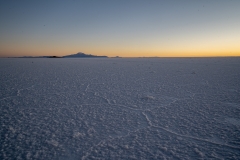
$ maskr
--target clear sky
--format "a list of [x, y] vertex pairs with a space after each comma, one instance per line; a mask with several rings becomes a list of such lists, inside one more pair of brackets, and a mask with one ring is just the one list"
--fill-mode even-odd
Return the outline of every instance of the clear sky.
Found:
[[0, 0], [0, 56], [32, 56], [55, 55], [59, 56], [81, 52], [97, 55], [118, 56], [128, 57], [157, 56], [161, 57], [184, 56], [240, 56], [240, 0], [64, 0]]

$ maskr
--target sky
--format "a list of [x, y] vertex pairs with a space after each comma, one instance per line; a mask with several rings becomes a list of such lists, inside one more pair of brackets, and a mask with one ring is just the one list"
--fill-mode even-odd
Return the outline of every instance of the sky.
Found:
[[87, 54], [99, 55], [129, 57], [173, 57], [230, 56], [240, 56], [240, 0], [64, 0], [0, 0], [0, 57], [25, 56], [60, 56], [83, 52]]

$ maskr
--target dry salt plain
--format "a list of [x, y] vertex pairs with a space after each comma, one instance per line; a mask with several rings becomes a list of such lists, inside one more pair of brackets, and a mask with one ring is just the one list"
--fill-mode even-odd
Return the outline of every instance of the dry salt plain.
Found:
[[123, 58], [95, 59], [55, 59], [35, 58], [23, 59], [17, 58], [13, 59], [0, 59], [0, 138], [0, 159], [68, 159], [72, 160], [91, 159], [240, 159], [240, 58], [144, 58], [128, 59]]

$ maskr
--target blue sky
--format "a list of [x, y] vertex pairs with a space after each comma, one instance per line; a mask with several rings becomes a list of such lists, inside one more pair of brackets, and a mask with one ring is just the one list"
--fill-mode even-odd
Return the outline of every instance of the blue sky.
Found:
[[144, 56], [161, 56], [165, 57], [172, 56], [233, 56], [240, 55], [240, 21], [240, 1], [236, 0], [220, 0], [216, 1], [202, 0], [165, 0], [167, 1], [153, 0], [146, 1], [140, 0], [91, 0], [79, 1], [47, 0], [35, 1], [25, 0], [17, 1], [9, 0], [0, 2], [0, 56], [43, 55], [63, 55], [81, 52], [98, 55], [133, 57]]

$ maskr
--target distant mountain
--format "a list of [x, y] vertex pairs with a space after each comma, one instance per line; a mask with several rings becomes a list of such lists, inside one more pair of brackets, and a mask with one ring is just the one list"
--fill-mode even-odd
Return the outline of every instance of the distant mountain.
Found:
[[62, 57], [65, 58], [109, 58], [106, 56], [98, 56], [89, 54], [85, 54], [81, 52], [78, 52], [78, 53], [70, 55], [64, 56]]
[[77, 52], [79, 53], [63, 56], [62, 57], [56, 56], [31, 56], [15, 57], [8, 57], [11, 58], [109, 58], [106, 56], [99, 56], [88, 54], [83, 53], [81, 52]]

